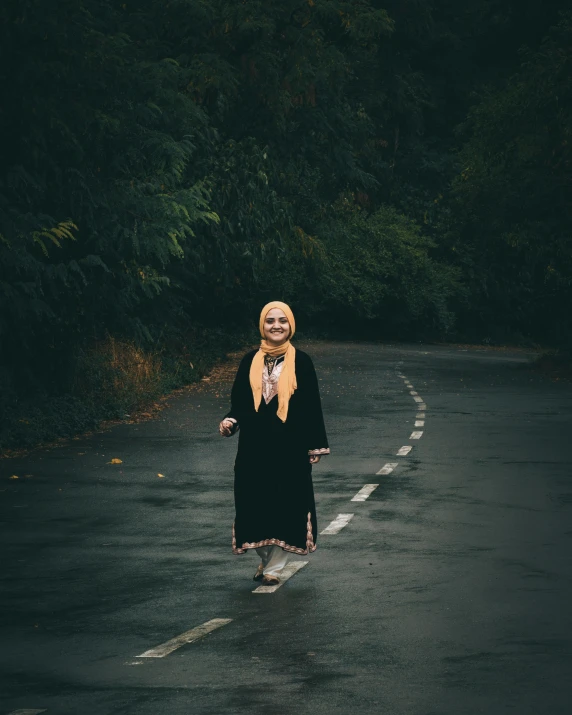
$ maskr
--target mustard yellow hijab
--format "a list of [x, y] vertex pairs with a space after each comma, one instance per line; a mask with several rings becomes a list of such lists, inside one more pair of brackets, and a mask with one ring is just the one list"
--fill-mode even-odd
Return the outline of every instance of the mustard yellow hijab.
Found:
[[[284, 355], [284, 365], [278, 381], [278, 406], [277, 415], [284, 423], [287, 418], [289, 401], [297, 386], [295, 370], [295, 347], [289, 343], [295, 332], [295, 320], [289, 305], [279, 301], [273, 301], [264, 306], [260, 314], [259, 327], [262, 338], [260, 348], [253, 358], [250, 371], [250, 383], [253, 394], [255, 410], [258, 411], [262, 397], [262, 378], [264, 367], [264, 355], [279, 356]], [[272, 346], [264, 338], [264, 323], [268, 312], [275, 308], [282, 310], [288, 319], [290, 326], [290, 332], [289, 339], [280, 346]]]

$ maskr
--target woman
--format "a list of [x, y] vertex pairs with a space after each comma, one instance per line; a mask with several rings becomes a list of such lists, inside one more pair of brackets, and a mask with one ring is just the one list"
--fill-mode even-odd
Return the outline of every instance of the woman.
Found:
[[247, 353], [240, 363], [231, 393], [231, 409], [220, 424], [220, 435], [227, 437], [239, 431], [239, 443], [235, 466], [235, 480], [234, 487], [236, 516], [233, 528], [233, 554], [243, 554], [249, 549], [255, 549], [262, 560], [254, 577], [265, 585], [279, 584], [281, 572], [287, 562], [289, 553], [308, 554], [316, 550], [317, 526], [311, 469], [329, 449], [323, 419], [317, 378], [311, 358], [300, 350], [296, 350], [290, 341], [295, 332], [295, 321], [291, 309], [284, 303], [276, 301], [267, 304], [261, 312], [259, 324], [262, 339], [260, 349]]

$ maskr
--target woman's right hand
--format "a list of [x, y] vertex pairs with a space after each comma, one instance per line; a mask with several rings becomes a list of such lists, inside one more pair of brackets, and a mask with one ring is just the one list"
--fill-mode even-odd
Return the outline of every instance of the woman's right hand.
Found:
[[231, 436], [233, 427], [235, 423], [231, 420], [225, 419], [221, 421], [219, 427], [219, 431], [222, 437], [226, 437]]

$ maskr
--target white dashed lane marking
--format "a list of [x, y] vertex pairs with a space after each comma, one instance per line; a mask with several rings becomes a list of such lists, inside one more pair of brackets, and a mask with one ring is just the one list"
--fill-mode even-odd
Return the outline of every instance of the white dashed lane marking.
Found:
[[350, 522], [354, 515], [353, 513], [351, 514], [339, 514], [321, 533], [321, 535], [336, 534], [342, 529]]
[[280, 577], [280, 583], [272, 586], [260, 586], [253, 591], [253, 593], [263, 594], [276, 592], [275, 591], [279, 588], [298, 571], [309, 563], [308, 561], [297, 561], [287, 564], [282, 571]]
[[353, 502], [362, 502], [366, 500], [371, 494], [380, 484], [367, 484], [350, 500]]
[[375, 474], [380, 475], [386, 475], [391, 473], [398, 465], [398, 463], [387, 463], [386, 465]]
[[[185, 632], [152, 649], [146, 651], [135, 658], [163, 658], [184, 645], [192, 643], [204, 637], [213, 631], [232, 622], [231, 618], [215, 618]], [[280, 583], [274, 586], [259, 586], [252, 592], [261, 594], [273, 593], [296, 573], [310, 562], [306, 561], [294, 561], [287, 565], [282, 572]], [[339, 533], [352, 519], [355, 514], [340, 514], [322, 531], [320, 535], [330, 535]], [[365, 502], [379, 485], [375, 484], [366, 484], [350, 501], [355, 502]], [[426, 405], [405, 376], [400, 374], [416, 403], [419, 410], [426, 410]], [[13, 710], [7, 715], [39, 715], [48, 711], [46, 709], [28, 709]], [[397, 467], [399, 463], [388, 463], [378, 471], [376, 475], [388, 475]], [[415, 427], [424, 427], [425, 412], [418, 412]], [[405, 456], [412, 450], [412, 446], [407, 445], [400, 448], [397, 453], [398, 456]], [[409, 439], [418, 439], [423, 435], [422, 431], [413, 431]], [[143, 662], [133, 662], [132, 666]]]
[[135, 657], [140, 658], [160, 658], [164, 657], [185, 644], [191, 643], [205, 636], [209, 633], [231, 622], [233, 619], [223, 618], [217, 618], [211, 620], [180, 635], [166, 642]]

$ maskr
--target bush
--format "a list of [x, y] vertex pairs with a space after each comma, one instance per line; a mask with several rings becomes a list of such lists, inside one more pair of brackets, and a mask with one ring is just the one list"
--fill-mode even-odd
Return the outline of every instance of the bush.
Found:
[[457, 271], [430, 258], [433, 243], [422, 234], [418, 225], [392, 208], [384, 207], [370, 214], [356, 207], [351, 201], [342, 199], [335, 205], [331, 220], [321, 228], [320, 247], [306, 272], [306, 308], [314, 320], [330, 326], [340, 333], [377, 337], [429, 337], [446, 335], [453, 326], [453, 315], [448, 306], [450, 298], [461, 292]]
[[226, 351], [244, 342], [250, 344], [253, 336], [228, 332], [221, 334], [214, 331], [196, 329], [186, 333], [186, 345], [172, 341], [162, 342], [162, 347], [143, 348], [133, 341], [119, 340], [111, 336], [90, 346], [85, 346], [69, 360], [74, 369], [68, 376], [65, 392], [59, 381], [42, 385], [41, 375], [36, 382], [36, 389], [27, 391], [17, 390], [7, 371], [0, 371], [0, 452], [18, 448], [30, 448], [40, 444], [71, 437], [82, 432], [98, 428], [103, 420], [128, 418], [135, 412], [147, 408], [160, 396], [174, 389], [199, 380], [218, 361], [224, 358]]

